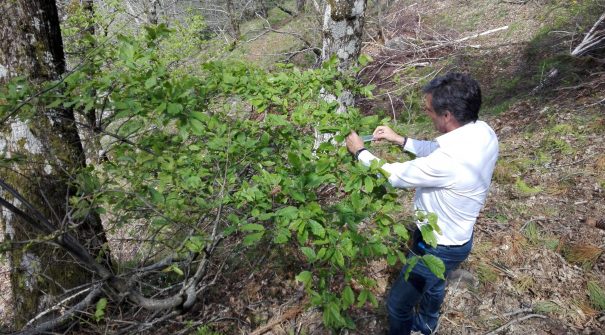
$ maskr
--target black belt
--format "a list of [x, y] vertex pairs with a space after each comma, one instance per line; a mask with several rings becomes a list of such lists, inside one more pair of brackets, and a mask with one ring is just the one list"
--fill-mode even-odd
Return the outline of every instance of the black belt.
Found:
[[[424, 243], [424, 242], [421, 235], [417, 229], [414, 234], [415, 244], [416, 244], [422, 248], [429, 248], [430, 246]], [[473, 239], [473, 236], [466, 242], [460, 245], [447, 245], [437, 244], [438, 247], [453, 248], [460, 248], [466, 246]]]
[[466, 246], [470, 241], [470, 240], [464, 243], [465, 244], [457, 245], [443, 245], [439, 244], [436, 246], [451, 248], [458, 248]]

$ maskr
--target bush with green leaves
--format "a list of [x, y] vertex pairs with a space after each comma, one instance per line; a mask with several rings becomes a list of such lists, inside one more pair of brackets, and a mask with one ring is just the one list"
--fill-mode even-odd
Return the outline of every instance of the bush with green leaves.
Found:
[[[374, 116], [364, 117], [353, 107], [346, 113], [337, 113], [337, 104], [325, 100], [320, 92], [328, 91], [337, 95], [344, 89], [372, 94], [336, 69], [335, 60], [327, 62], [319, 69], [303, 71], [288, 64], [269, 73], [244, 63], [206, 62], [197, 76], [171, 70], [169, 61], [161, 56], [162, 41], [170, 36], [170, 30], [161, 25], [147, 28], [144, 37], [119, 36], [117, 43], [97, 46], [81, 66], [57, 82], [50, 83], [36, 99], [44, 102], [50, 112], [54, 108], [71, 108], [84, 115], [92, 111], [98, 115], [95, 127], [104, 150], [101, 162], [82, 170], [73, 180], [80, 192], [70, 199], [73, 220], [78, 220], [93, 212], [102, 213], [107, 229], [118, 229], [133, 222], [143, 222], [145, 228], [137, 232], [145, 256], [132, 264], [118, 264], [117, 275], [128, 278], [151, 262], [164, 258], [173, 260], [165, 264], [164, 271], [173, 274], [156, 291], [148, 287], [145, 292], [161, 297], [178, 291], [195, 271], [194, 263], [216, 242], [228, 239], [250, 249], [269, 245], [287, 257], [293, 255], [300, 259], [297, 280], [303, 284], [312, 304], [322, 307], [324, 324], [332, 328], [355, 327], [347, 312], [353, 306], [378, 305], [372, 290], [376, 283], [365, 270], [372, 260], [385, 259], [390, 264], [423, 262], [439, 276], [443, 276], [443, 263], [431, 256], [406, 258], [402, 247], [409, 238], [405, 223], [393, 218], [401, 210], [397, 193], [386, 181], [387, 174], [376, 161], [369, 168], [356, 163], [343, 144], [344, 138], [351, 130], [370, 132], [383, 121]], [[33, 93], [24, 84], [13, 82], [2, 89], [2, 117], [10, 113], [25, 120], [33, 110], [34, 100], [24, 100]], [[422, 233], [429, 244], [436, 244], [431, 231], [438, 229], [435, 216], [428, 215]], [[315, 131], [334, 133], [334, 139], [315, 148]], [[109, 299], [94, 315], [99, 320], [111, 312], [109, 306], [119, 302]]]

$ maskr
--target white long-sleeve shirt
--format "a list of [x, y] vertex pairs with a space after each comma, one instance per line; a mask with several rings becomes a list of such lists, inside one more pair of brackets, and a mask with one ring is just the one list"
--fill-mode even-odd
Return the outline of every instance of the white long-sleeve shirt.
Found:
[[[405, 188], [415, 188], [414, 206], [416, 210], [435, 213], [438, 217], [438, 224], [443, 234], [436, 234], [438, 245], [460, 245], [470, 240], [477, 217], [485, 202], [498, 155], [498, 141], [495, 133], [489, 125], [481, 120], [467, 124], [440, 136], [434, 141], [425, 141], [408, 139], [404, 149], [416, 155], [416, 159], [402, 163], [386, 163], [381, 167], [390, 173], [389, 181], [394, 187]], [[369, 166], [371, 161], [378, 158], [368, 151], [362, 151], [358, 158], [364, 165]]]

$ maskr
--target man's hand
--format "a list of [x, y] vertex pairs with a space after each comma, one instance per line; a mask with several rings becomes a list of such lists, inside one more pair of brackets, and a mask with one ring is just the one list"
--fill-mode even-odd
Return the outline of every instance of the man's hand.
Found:
[[387, 126], [379, 126], [373, 131], [374, 140], [386, 140], [392, 143], [398, 144], [399, 145], [403, 145], [405, 139], [406, 138], [396, 133], [390, 128]]
[[354, 154], [359, 150], [365, 147], [363, 141], [355, 131], [352, 131], [346, 138], [346, 144], [348, 151], [352, 154]]

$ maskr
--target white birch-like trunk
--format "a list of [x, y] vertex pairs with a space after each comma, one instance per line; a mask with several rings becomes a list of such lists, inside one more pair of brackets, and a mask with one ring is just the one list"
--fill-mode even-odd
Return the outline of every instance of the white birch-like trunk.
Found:
[[[323, 33], [322, 62], [328, 60], [334, 55], [338, 58], [339, 64], [338, 66], [339, 70], [344, 72], [357, 63], [361, 49], [366, 6], [367, 0], [328, 0], [325, 8], [323, 24]], [[339, 106], [337, 112], [342, 113], [346, 112], [346, 108], [354, 105], [354, 98], [351, 92], [344, 90], [338, 97], [329, 92], [322, 92], [323, 96], [326, 101], [338, 101]], [[322, 134], [316, 131], [315, 138], [314, 148], [317, 149], [321, 143], [332, 140], [333, 134]]]
[[336, 55], [340, 62], [339, 68], [342, 70], [347, 69], [356, 63], [359, 56], [361, 48], [366, 5], [367, 0], [328, 0], [324, 14], [323, 29], [323, 35], [322, 60], [329, 59], [332, 55]]

